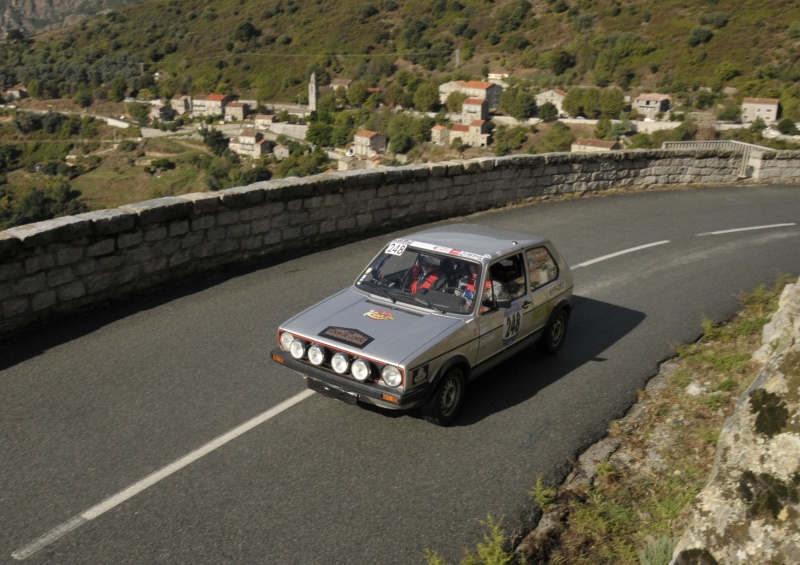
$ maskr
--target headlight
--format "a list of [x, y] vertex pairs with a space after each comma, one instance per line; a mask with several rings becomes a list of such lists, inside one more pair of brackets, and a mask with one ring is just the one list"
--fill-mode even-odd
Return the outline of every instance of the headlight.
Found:
[[381, 375], [383, 380], [388, 386], [395, 387], [399, 386], [402, 382], [402, 374], [398, 368], [392, 365], [388, 365], [383, 368]]
[[291, 355], [296, 359], [301, 359], [304, 357], [306, 349], [306, 345], [302, 340], [295, 339], [291, 342], [289, 350]]
[[315, 344], [308, 347], [308, 356], [309, 360], [312, 364], [317, 366], [322, 364], [325, 358], [325, 351], [320, 345]]
[[333, 355], [331, 360], [331, 364], [333, 368], [336, 373], [342, 374], [346, 373], [350, 365], [350, 361], [348, 356], [343, 353], [337, 353]]
[[291, 344], [295, 339], [291, 333], [287, 332], [282, 332], [279, 339], [281, 347], [286, 351], [290, 351]]
[[370, 367], [368, 362], [362, 359], [358, 359], [352, 363], [352, 373], [355, 378], [360, 381], [365, 381], [370, 375]]

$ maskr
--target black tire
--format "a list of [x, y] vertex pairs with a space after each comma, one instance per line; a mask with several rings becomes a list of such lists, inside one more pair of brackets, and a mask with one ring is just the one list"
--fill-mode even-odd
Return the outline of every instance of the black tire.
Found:
[[563, 344], [565, 339], [568, 325], [569, 313], [566, 309], [561, 309], [546, 327], [543, 333], [536, 343], [538, 349], [543, 353], [548, 355], [552, 355], [556, 354]]
[[421, 408], [422, 415], [425, 420], [438, 426], [447, 426], [456, 418], [463, 404], [465, 393], [466, 383], [462, 369], [458, 367], [452, 367], [440, 381], [434, 393]]

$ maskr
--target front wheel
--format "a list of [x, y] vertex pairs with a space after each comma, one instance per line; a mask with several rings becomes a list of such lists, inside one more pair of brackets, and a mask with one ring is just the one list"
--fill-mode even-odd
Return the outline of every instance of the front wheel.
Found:
[[566, 309], [561, 309], [545, 329], [543, 334], [539, 339], [536, 344], [539, 350], [543, 353], [550, 355], [556, 354], [563, 344], [566, 334], [568, 324], [569, 314]]
[[446, 426], [454, 420], [460, 410], [464, 400], [466, 383], [462, 369], [455, 367], [450, 369], [440, 381], [433, 395], [421, 408], [421, 412], [424, 419], [429, 422], [441, 426]]

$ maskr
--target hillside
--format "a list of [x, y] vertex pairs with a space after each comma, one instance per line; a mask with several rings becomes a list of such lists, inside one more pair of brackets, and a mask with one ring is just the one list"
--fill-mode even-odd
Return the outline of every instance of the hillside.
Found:
[[117, 92], [143, 90], [165, 98], [177, 93], [228, 92], [262, 100], [303, 101], [308, 77], [315, 69], [322, 84], [335, 75], [359, 80], [388, 89], [389, 102], [401, 102], [414, 89], [419, 78], [440, 81], [453, 77], [478, 78], [500, 67], [538, 87], [582, 85], [616, 85], [626, 90], [658, 90], [671, 93], [692, 92], [701, 87], [735, 86], [743, 96], [786, 97], [785, 110], [794, 113], [800, 96], [800, 4], [793, 0], [727, 2], [666, 0], [657, 5], [641, 0], [404, 0], [343, 1], [321, 0], [217, 0], [149, 0], [90, 19], [73, 28], [35, 37], [35, 42], [17, 41], [0, 45], [0, 79], [5, 87], [18, 83], [33, 85], [34, 96], [52, 98], [72, 96], [81, 89], [99, 92], [117, 78]]
[[30, 35], [74, 25], [84, 19], [89, 18], [107, 10], [133, 3], [141, 0], [0, 0], [0, 37], [6, 37], [9, 32], [18, 32], [24, 35]]

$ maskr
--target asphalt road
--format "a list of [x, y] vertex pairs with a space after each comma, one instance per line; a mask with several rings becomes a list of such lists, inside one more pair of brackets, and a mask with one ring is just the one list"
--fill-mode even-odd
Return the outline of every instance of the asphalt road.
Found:
[[471, 383], [462, 416], [449, 428], [432, 427], [416, 415], [354, 407], [308, 392], [301, 378], [269, 360], [278, 324], [296, 311], [350, 283], [390, 234], [268, 267], [233, 273], [66, 319], [0, 346], [0, 563], [63, 564], [423, 564], [425, 548], [439, 552], [453, 564], [482, 537], [487, 516], [502, 517], [508, 531], [529, 523], [533, 504], [528, 493], [540, 474], [548, 483], [562, 478], [572, 457], [604, 434], [610, 421], [623, 415], [660, 361], [672, 355], [674, 345], [697, 338], [703, 318], [719, 321], [735, 313], [738, 293], [800, 271], [800, 187], [724, 187], [619, 194], [530, 205], [468, 217], [468, 221], [549, 235], [575, 270], [578, 303], [563, 350], [551, 359], [530, 350]]

